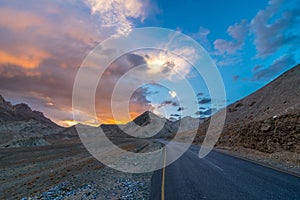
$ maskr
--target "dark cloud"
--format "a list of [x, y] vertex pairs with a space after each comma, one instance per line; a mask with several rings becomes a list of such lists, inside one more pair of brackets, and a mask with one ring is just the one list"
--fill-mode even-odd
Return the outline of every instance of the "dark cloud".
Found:
[[176, 107], [179, 106], [178, 102], [175, 102], [170, 100], [166, 100], [164, 101], [157, 107], [160, 108], [164, 106], [167, 106], [168, 105]]
[[232, 77], [234, 81], [237, 81], [240, 77], [237, 75], [236, 75]]
[[185, 109], [183, 107], [179, 107], [177, 110], [179, 113], [179, 111], [183, 111]]
[[151, 94], [151, 93], [147, 87], [142, 87], [135, 90], [135, 91], [132, 96], [130, 100], [131, 103], [145, 104], [146, 105], [152, 102], [150, 101], [145, 97], [150, 94]]
[[[123, 55], [110, 64], [106, 70], [105, 69], [104, 75], [108, 77], [112, 77], [112, 76], [118, 79], [125, 74], [125, 73], [134, 68], [142, 65], [146, 65], [147, 63], [144, 58], [145, 57], [136, 54], [130, 53]], [[145, 68], [139, 68], [139, 70], [144, 70], [148, 67], [146, 66], [143, 67]]]
[[200, 110], [200, 111], [195, 112], [195, 115], [205, 116], [206, 117], [211, 115], [215, 113], [217, 110], [216, 108], [211, 108], [213, 109], [208, 109], [204, 111]]
[[130, 53], [132, 54], [127, 54], [127, 56], [126, 56], [128, 60], [128, 61], [131, 65], [132, 66], [136, 67], [137, 66], [147, 64], [147, 63], [143, 56], [137, 55], [138, 54], [134, 54]]
[[203, 98], [199, 100], [198, 103], [199, 104], [206, 104], [211, 103], [211, 99], [209, 98]]
[[13, 99], [17, 101], [21, 101], [23, 100], [35, 109], [45, 112], [48, 116], [55, 120], [62, 119], [72, 119], [72, 114], [67, 111], [71, 111], [72, 99], [72, 83], [73, 83], [76, 71], [71, 68], [65, 68], [55, 67], [55, 65], [50, 67], [46, 67], [49, 63], [45, 62], [41, 68], [37, 70], [38, 74], [35, 74], [35, 70], [31, 71], [25, 70], [17, 66], [8, 65], [7, 67], [2, 66], [0, 76], [1, 93], [8, 96]]
[[157, 106], [157, 108], [161, 108], [165, 106], [171, 106], [178, 107], [179, 106], [178, 102], [177, 102], [170, 100], [166, 100], [164, 101]]
[[288, 68], [296, 64], [296, 62], [294, 58], [294, 55], [286, 55], [281, 57], [276, 60], [268, 67], [255, 72], [253, 75], [252, 80], [256, 81], [259, 80], [268, 80], [272, 78], [276, 75]]
[[175, 66], [175, 63], [172, 61], [167, 61], [163, 64], [164, 68], [162, 72], [163, 74], [167, 74], [171, 72]]
[[[282, 9], [284, 1], [280, 0], [270, 0], [268, 5], [265, 10], [260, 10], [255, 17], [251, 20], [251, 31], [254, 32], [255, 38], [254, 43], [256, 47], [257, 51], [259, 57], [264, 57], [272, 54], [285, 45], [299, 43], [300, 39], [299, 35], [291, 34], [287, 34], [288, 29], [299, 23], [300, 9], [298, 8], [288, 9], [283, 12], [281, 13], [281, 7]], [[274, 16], [278, 16], [279, 12], [281, 15], [274, 21]]]

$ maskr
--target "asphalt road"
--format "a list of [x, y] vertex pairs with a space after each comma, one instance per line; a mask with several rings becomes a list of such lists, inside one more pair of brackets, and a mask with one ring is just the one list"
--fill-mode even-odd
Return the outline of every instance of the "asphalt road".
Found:
[[[253, 163], [215, 151], [213, 151], [203, 159], [198, 158], [199, 147], [195, 146], [191, 146], [178, 160], [165, 168], [155, 172], [152, 178], [151, 187], [151, 199], [158, 200], [175, 200], [204, 199], [208, 200], [211, 199], [215, 200], [222, 199], [231, 200], [254, 199], [261, 200], [265, 199], [270, 200], [292, 200], [300, 200], [300, 178]], [[180, 151], [181, 145], [179, 142], [178, 144], [168, 147], [162, 159], [170, 159]]]

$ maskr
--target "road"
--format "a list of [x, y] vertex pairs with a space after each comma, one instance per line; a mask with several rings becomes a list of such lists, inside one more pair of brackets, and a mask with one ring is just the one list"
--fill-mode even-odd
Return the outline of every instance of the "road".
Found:
[[[272, 200], [292, 200], [300, 200], [300, 178], [253, 163], [215, 151], [210, 152], [205, 158], [201, 159], [198, 157], [199, 147], [192, 145], [180, 158], [170, 165], [160, 170], [155, 171], [151, 181], [151, 199], [158, 200], [173, 200], [208, 199], [216, 200], [220, 199], [233, 200], [240, 200], [245, 199], [249, 200], [256, 199], [261, 200], [265, 199]], [[181, 144], [179, 143], [167, 148], [162, 159], [169, 159], [176, 155], [181, 148]]]

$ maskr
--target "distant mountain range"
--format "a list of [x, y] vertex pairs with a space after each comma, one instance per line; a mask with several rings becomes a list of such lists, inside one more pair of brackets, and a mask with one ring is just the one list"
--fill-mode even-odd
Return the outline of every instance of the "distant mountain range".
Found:
[[[80, 142], [77, 131], [75, 126], [67, 128], [61, 127], [56, 124], [44, 116], [42, 112], [34, 111], [27, 105], [22, 103], [22, 104], [13, 105], [5, 100], [1, 95], [0, 97], [0, 147], [38, 146], [55, 144], [74, 143]], [[164, 138], [171, 137], [174, 133], [178, 131], [179, 126], [181, 126], [180, 130], [184, 131], [192, 129], [196, 129], [203, 120], [195, 119], [190, 117], [186, 117], [180, 120], [174, 122], [160, 117], [149, 111], [146, 111], [131, 122], [124, 125], [107, 124], [103, 124], [99, 127], [92, 127], [78, 124], [77, 126], [83, 127], [89, 131], [97, 131], [97, 129], [102, 129], [106, 136], [111, 139], [140, 137], [145, 138]]]
[[[244, 98], [227, 107], [227, 113], [225, 125], [222, 135], [217, 144], [218, 146], [231, 147], [239, 146], [257, 150], [262, 152], [271, 153], [284, 150], [285, 151], [300, 152], [300, 65], [297, 65], [274, 80], [259, 90]], [[208, 119], [200, 126], [195, 143], [200, 143], [203, 141], [210, 119]], [[219, 113], [215, 113], [216, 117], [218, 117]]]
[[149, 111], [144, 112], [144, 113], [137, 117], [132, 121], [124, 125], [102, 125], [100, 126], [109, 138], [122, 137], [131, 137], [131, 136], [143, 138], [165, 138], [172, 137], [176, 133], [180, 130], [180, 131], [184, 131], [196, 129], [203, 121], [203, 119], [198, 119], [190, 117], [185, 117], [180, 120], [174, 122], [164, 118], [162, 118]]

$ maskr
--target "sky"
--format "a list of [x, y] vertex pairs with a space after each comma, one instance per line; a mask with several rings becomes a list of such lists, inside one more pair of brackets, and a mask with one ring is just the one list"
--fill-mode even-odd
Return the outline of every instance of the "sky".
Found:
[[[177, 31], [190, 37], [199, 43], [208, 53], [220, 72], [224, 83], [226, 94], [226, 104], [230, 104], [254, 92], [300, 62], [300, 0], [257, 0], [247, 1], [229, 0], [225, 1], [213, 0], [186, 1], [146, 0], [46, 0], [41, 1], [31, 0], [0, 0], [0, 94], [14, 104], [24, 102], [31, 106], [35, 110], [41, 111], [55, 122], [63, 126], [69, 126], [76, 123], [73, 118], [72, 101], [72, 94], [74, 81], [79, 68], [84, 60], [97, 45], [116, 34], [125, 35], [131, 32], [136, 28], [149, 27], [161, 27]], [[153, 84], [145, 84], [136, 89], [130, 98], [129, 110], [131, 119], [148, 110], [175, 120], [183, 116], [206, 117], [220, 109], [220, 106], [212, 104], [212, 99], [201, 76], [192, 76], [192, 67], [187, 63], [162, 51], [151, 51], [143, 50], [139, 52], [132, 52], [122, 56], [113, 62], [105, 72], [103, 76], [105, 87], [99, 85], [96, 92], [95, 105], [98, 121], [81, 121], [92, 125], [104, 123], [124, 123], [130, 120], [127, 116], [120, 114], [116, 120], [112, 115], [110, 106], [114, 87], [118, 80], [135, 65], [143, 65], [148, 66], [139, 79], [150, 77], [155, 77]], [[182, 84], [173, 77], [172, 70], [178, 71], [185, 76], [192, 84], [197, 96], [196, 100], [191, 101], [186, 94], [182, 91], [186, 98], [180, 102], [177, 97], [179, 92], [160, 85], [165, 77], [170, 83]], [[125, 81], [122, 88], [126, 90], [136, 80], [138, 75], [129, 77]], [[166, 76], [160, 76], [166, 69], [170, 69]], [[157, 68], [151, 68], [152, 64], [161, 65]], [[119, 99], [119, 103], [125, 100]]]

